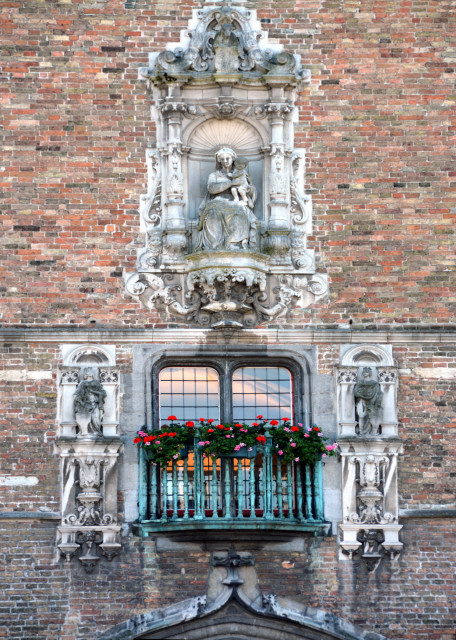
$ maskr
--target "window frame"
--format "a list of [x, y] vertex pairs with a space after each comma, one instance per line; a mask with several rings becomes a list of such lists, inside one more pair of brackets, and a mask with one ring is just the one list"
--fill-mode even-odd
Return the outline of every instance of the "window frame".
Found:
[[[288, 416], [295, 422], [301, 423], [305, 426], [311, 426], [311, 407], [310, 378], [307, 360], [299, 363], [288, 355], [257, 353], [259, 354], [212, 354], [204, 353], [196, 355], [173, 355], [167, 354], [157, 360], [152, 366], [151, 387], [151, 395], [152, 405], [151, 410], [152, 426], [159, 428], [159, 372], [166, 367], [189, 367], [201, 366], [210, 367], [217, 371], [219, 378], [220, 422], [233, 422], [232, 395], [232, 377], [235, 370], [244, 367], [279, 367], [287, 369], [291, 373], [292, 386], [293, 416]], [[212, 416], [200, 416], [208, 418]]]

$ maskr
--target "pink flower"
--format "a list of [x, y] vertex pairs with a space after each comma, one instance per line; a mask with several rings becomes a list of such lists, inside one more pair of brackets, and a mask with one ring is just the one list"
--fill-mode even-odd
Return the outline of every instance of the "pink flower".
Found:
[[285, 427], [284, 426], [284, 431], [287, 432], [291, 431], [290, 430], [289, 428]]
[[300, 458], [299, 460], [299, 457], [296, 457], [295, 460], [297, 462], [299, 462]]
[[326, 454], [322, 454], [322, 457], [326, 457]]
[[307, 433], [303, 435], [305, 436], [304, 437], [308, 438], [309, 436], [309, 434]]
[[177, 459], [179, 456], [179, 454], [177, 453], [173, 455], [173, 459]]
[[283, 451], [281, 450], [279, 450], [278, 453], [279, 455], [283, 455]]
[[296, 443], [292, 442], [291, 445], [291, 447], [296, 447]]

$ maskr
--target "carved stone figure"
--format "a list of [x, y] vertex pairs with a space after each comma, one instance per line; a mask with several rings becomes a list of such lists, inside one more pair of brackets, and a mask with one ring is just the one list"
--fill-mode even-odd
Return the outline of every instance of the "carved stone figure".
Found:
[[80, 430], [80, 434], [84, 436], [94, 432], [102, 436], [103, 405], [107, 394], [102, 385], [99, 379], [99, 369], [95, 366], [91, 367], [82, 367], [79, 372], [78, 377], [79, 383], [76, 390], [74, 400], [74, 406], [76, 422]]
[[196, 250], [216, 250], [220, 249], [239, 250], [256, 247], [256, 236], [257, 220], [253, 212], [253, 208], [256, 197], [256, 190], [251, 181], [246, 170], [246, 161], [237, 158], [236, 152], [229, 148], [221, 148], [216, 155], [216, 171], [210, 174], [208, 180], [206, 197], [198, 210], [199, 220], [198, 230], [200, 234]]
[[359, 419], [359, 435], [373, 435], [378, 434], [382, 416], [382, 398], [383, 394], [379, 382], [373, 378], [373, 372], [371, 367], [363, 367], [361, 371], [361, 380], [358, 375], [358, 381], [354, 388], [354, 393]]

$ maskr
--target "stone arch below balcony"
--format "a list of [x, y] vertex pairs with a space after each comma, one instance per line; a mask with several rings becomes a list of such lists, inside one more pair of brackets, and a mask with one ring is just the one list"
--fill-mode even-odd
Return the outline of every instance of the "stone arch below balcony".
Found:
[[240, 589], [227, 588], [216, 602], [211, 602], [204, 596], [190, 599], [162, 609], [135, 617], [111, 629], [99, 636], [98, 640], [227, 640], [294, 640], [300, 638], [304, 640], [386, 640], [384, 636], [371, 631], [365, 631], [328, 612], [288, 602], [288, 607], [282, 604], [283, 599], [279, 599], [272, 595], [264, 595], [253, 601]]

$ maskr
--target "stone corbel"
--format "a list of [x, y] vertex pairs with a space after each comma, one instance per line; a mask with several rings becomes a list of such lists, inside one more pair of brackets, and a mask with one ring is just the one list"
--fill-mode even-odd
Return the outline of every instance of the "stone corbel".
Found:
[[367, 441], [339, 438], [342, 466], [342, 498], [343, 522], [339, 525], [341, 549], [350, 557], [359, 552], [364, 559], [369, 559], [370, 571], [378, 565], [373, 560], [380, 559], [386, 552], [393, 560], [403, 547], [398, 536], [403, 526], [398, 523], [397, 470], [398, 455], [402, 452], [402, 444], [398, 439], [385, 441], [379, 439]]

